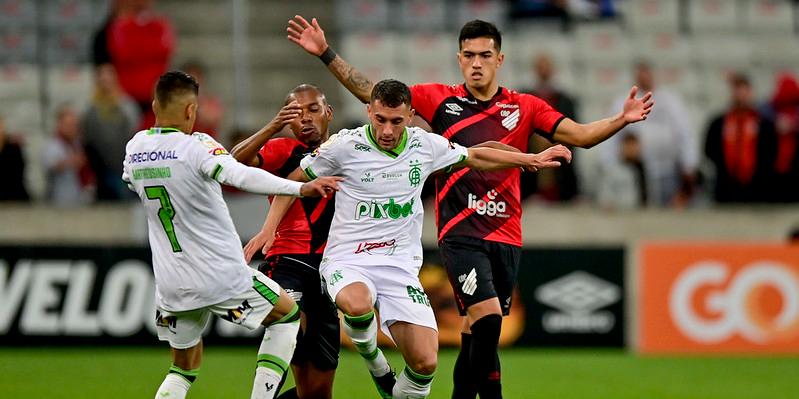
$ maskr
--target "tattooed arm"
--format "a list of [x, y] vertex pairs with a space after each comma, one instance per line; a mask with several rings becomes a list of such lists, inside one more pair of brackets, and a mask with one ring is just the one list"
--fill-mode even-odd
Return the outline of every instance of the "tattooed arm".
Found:
[[325, 38], [324, 32], [314, 17], [310, 23], [300, 15], [296, 15], [288, 24], [287, 31], [289, 40], [293, 42], [310, 54], [325, 59], [324, 55], [335, 58], [326, 61], [327, 67], [336, 78], [357, 98], [364, 103], [369, 103], [374, 82], [353, 67], [341, 57], [332, 52]]

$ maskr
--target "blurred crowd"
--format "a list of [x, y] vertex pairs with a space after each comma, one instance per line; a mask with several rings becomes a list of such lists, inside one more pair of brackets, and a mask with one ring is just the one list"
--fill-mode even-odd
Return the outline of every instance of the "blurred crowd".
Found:
[[[652, 60], [637, 60], [628, 83], [637, 85], [642, 92], [653, 91], [656, 105], [648, 120], [625, 129], [590, 152], [598, 153], [597, 181], [584, 185], [573, 165], [522, 175], [522, 195], [529, 200], [547, 203], [592, 202], [606, 209], [632, 209], [646, 207], [691, 207], [714, 203], [786, 203], [799, 201], [799, 189], [795, 183], [799, 174], [799, 84], [796, 77], [788, 72], [775, 77], [773, 92], [766, 98], [755, 98], [752, 79], [740, 71], [727, 75], [729, 90], [726, 110], [706, 121], [692, 121], [685, 101], [677, 93], [659, 85]], [[46, 173], [46, 201], [57, 206], [79, 206], [101, 201], [119, 201], [134, 198], [120, 180], [125, 144], [135, 131], [152, 126], [151, 92], [158, 77], [172, 65], [177, 39], [170, 19], [154, 11], [153, 0], [114, 0], [107, 17], [91, 38], [94, 85], [89, 105], [81, 110], [67, 103], [57, 106], [53, 131], [38, 159], [26, 161], [42, 163]], [[558, 66], [551, 55], [539, 52], [530, 61], [530, 86], [516, 89], [539, 96], [568, 117], [583, 122], [575, 95], [557, 85]], [[515, 17], [607, 18], [617, 13], [614, 0], [520, 0], [512, 2], [511, 11]], [[30, 197], [24, 183], [25, 158], [21, 140], [7, 132], [0, 117], [0, 163], [2, 167], [0, 200], [28, 201]], [[218, 136], [226, 113], [223, 101], [205, 86], [208, 72], [201, 59], [178, 66], [200, 81], [200, 105], [195, 130]], [[245, 129], [225, 133], [231, 146], [251, 133]], [[535, 135], [530, 142], [531, 151], [540, 151], [552, 144]], [[608, 100], [607, 116], [620, 111], [623, 97]], [[579, 151], [574, 163], [581, 162]]]

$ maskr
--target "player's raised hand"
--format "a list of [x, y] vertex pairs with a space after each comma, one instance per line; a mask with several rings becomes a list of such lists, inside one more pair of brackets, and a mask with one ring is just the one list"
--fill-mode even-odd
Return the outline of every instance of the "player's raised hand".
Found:
[[303, 184], [300, 191], [302, 196], [307, 197], [314, 197], [318, 196], [327, 197], [328, 194], [338, 190], [338, 183], [343, 180], [343, 178], [334, 176], [333, 177], [327, 176], [322, 176]]
[[528, 154], [530, 161], [529, 165], [525, 166], [525, 170], [532, 172], [545, 168], [552, 168], [559, 167], [562, 160], [570, 164], [572, 157], [572, 153], [568, 148], [559, 144], [546, 149], [538, 154]]
[[256, 252], [261, 252], [264, 256], [274, 243], [275, 236], [274, 232], [262, 230], [257, 234], [245, 245], [244, 250], [245, 261], [249, 264]]
[[281, 108], [279, 111], [267, 126], [275, 132], [280, 132], [288, 123], [301, 116], [302, 109], [297, 101], [293, 101]]
[[638, 90], [638, 86], [632, 86], [629, 96], [625, 99], [623, 107], [623, 118], [626, 123], [634, 123], [640, 121], [645, 120], [652, 109], [654, 105], [654, 100], [652, 100], [652, 93], [648, 92], [641, 98], [636, 98]]
[[325, 35], [316, 18], [312, 18], [310, 24], [306, 19], [300, 15], [296, 15], [293, 19], [289, 20], [287, 29], [288, 39], [301, 47], [310, 54], [319, 57], [328, 48], [328, 44], [326, 40]]

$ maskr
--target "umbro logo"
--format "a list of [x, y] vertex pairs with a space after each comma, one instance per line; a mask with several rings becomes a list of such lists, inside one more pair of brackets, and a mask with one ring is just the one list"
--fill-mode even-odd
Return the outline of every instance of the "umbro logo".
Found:
[[458, 277], [458, 281], [463, 284], [462, 285], [461, 289], [464, 294], [472, 296], [476, 290], [477, 286], [476, 270], [473, 267], [468, 274], [463, 274]]
[[461, 111], [463, 111], [463, 108], [458, 105], [454, 103], [446, 103], [445, 106], [447, 109], [446, 108], [445, 112], [453, 115], [460, 116]]

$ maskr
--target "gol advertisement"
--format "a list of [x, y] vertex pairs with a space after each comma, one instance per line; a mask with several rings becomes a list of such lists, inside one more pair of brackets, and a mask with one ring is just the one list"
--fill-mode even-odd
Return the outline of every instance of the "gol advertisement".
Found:
[[643, 353], [799, 353], [799, 246], [758, 244], [726, 243], [689, 244], [683, 243], [650, 243], [641, 246], [638, 274], [638, 350]]

